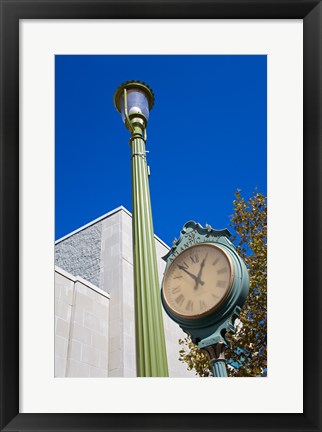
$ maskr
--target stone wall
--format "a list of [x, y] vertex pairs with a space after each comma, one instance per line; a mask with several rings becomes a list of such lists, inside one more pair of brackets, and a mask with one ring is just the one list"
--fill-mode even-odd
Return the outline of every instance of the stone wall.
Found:
[[55, 377], [106, 377], [108, 373], [108, 333], [109, 311], [109, 295], [80, 277], [74, 277], [56, 266], [55, 277]]
[[[58, 253], [57, 262], [63, 262], [72, 274], [97, 281], [97, 274], [98, 268], [100, 273], [98, 285], [102, 291], [109, 294], [109, 306], [108, 341], [107, 345], [108, 355], [107, 375], [111, 377], [136, 377], [135, 328], [133, 265], [132, 238], [132, 215], [122, 207], [120, 207], [58, 242]], [[169, 372], [169, 377], [195, 377], [194, 372], [188, 371], [185, 365], [178, 361], [180, 347], [178, 339], [185, 337], [185, 333], [163, 312], [163, 316]], [[82, 349], [82, 356], [79, 358], [79, 344], [75, 343], [74, 353], [77, 347], [78, 359], [70, 358], [66, 371], [71, 374], [70, 366], [80, 373], [86, 370], [76, 361], [81, 362], [87, 358], [83, 353], [89, 350], [87, 336], [89, 321], [84, 322], [87, 311], [83, 311], [83, 330], [85, 334], [81, 342], [87, 346]], [[161, 258], [170, 250], [159, 238], [155, 237], [156, 252], [158, 263], [159, 282], [161, 287], [165, 263]], [[91, 353], [92, 362], [89, 374], [94, 372], [93, 367], [102, 366], [98, 361], [98, 356], [92, 348]], [[85, 269], [95, 268], [95, 280], [87, 270], [81, 271], [80, 266], [83, 261]], [[75, 319], [76, 333], [80, 336], [79, 322]], [[89, 250], [93, 246], [93, 257]], [[94, 325], [93, 317], [90, 322]], [[58, 362], [62, 362], [60, 355]], [[83, 246], [82, 239], [86, 242]], [[72, 252], [70, 257], [68, 251]], [[60, 281], [58, 277], [56, 284]], [[96, 331], [94, 327], [90, 330]], [[60, 344], [64, 343], [59, 339]], [[95, 262], [95, 266], [91, 265]]]
[[90, 282], [99, 287], [100, 285], [100, 276], [101, 270], [100, 265], [101, 243], [101, 222], [98, 222], [57, 242], [55, 248], [55, 264], [69, 273], [80, 276]]

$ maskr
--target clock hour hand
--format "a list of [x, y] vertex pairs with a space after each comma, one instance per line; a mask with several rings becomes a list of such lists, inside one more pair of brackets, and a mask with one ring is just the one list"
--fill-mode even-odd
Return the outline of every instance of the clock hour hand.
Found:
[[[187, 270], [186, 269], [185, 267], [179, 264], [178, 263], [178, 267], [185, 272], [193, 279], [196, 281], [198, 280], [198, 277]], [[204, 283], [201, 280], [202, 284]]]

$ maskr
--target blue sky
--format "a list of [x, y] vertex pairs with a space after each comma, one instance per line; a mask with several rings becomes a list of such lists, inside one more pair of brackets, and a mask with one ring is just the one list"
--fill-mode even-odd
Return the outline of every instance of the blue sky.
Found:
[[217, 229], [229, 227], [235, 191], [240, 188], [244, 197], [249, 197], [256, 186], [261, 193], [266, 193], [267, 181], [267, 87], [266, 56], [193, 56], [189, 55], [173, 56], [122, 56], [65, 56], [56, 56], [55, 67], [55, 226], [57, 239], [121, 205], [131, 211], [131, 176], [129, 134], [113, 104], [114, 91], [122, 82], [135, 79], [146, 82], [153, 89], [156, 100], [150, 116], [147, 132], [148, 163], [151, 171], [150, 186], [154, 227], [155, 233], [170, 246], [174, 237], [178, 237], [183, 224], [191, 219], [204, 225], [208, 223]]

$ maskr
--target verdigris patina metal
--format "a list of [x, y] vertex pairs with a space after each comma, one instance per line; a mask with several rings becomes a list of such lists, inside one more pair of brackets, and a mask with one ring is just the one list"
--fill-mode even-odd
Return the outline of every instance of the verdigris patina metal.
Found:
[[163, 258], [167, 262], [163, 281], [161, 293], [163, 307], [167, 313], [191, 338], [194, 343], [207, 352], [212, 366], [214, 376], [227, 376], [224, 354], [224, 350], [228, 344], [226, 336], [228, 332], [234, 332], [234, 323], [239, 314], [248, 294], [249, 288], [249, 276], [245, 265], [229, 238], [231, 234], [228, 229], [216, 230], [207, 224], [205, 228], [193, 221], [189, 221], [182, 228], [179, 238], [174, 240], [172, 248]]

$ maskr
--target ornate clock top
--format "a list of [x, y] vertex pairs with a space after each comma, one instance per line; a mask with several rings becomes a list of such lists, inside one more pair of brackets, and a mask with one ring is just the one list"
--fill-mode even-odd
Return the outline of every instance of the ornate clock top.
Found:
[[179, 239], [174, 239], [173, 246], [169, 251], [163, 258], [167, 263], [168, 266], [177, 255], [187, 248], [196, 244], [209, 242], [211, 243], [215, 243], [219, 241], [225, 243], [223, 244], [232, 245], [229, 239], [231, 235], [230, 231], [227, 229], [216, 230], [206, 223], [206, 227], [202, 227], [200, 224], [193, 221], [187, 221], [184, 225], [180, 233]]

